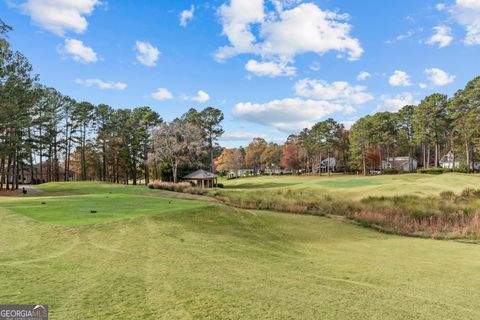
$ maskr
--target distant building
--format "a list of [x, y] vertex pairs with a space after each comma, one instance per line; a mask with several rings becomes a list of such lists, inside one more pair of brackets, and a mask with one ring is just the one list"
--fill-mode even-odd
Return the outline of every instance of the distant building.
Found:
[[[454, 152], [450, 151], [444, 155], [441, 159], [439, 163], [440, 163], [440, 167], [450, 169], [456, 169], [460, 168], [461, 163], [460, 159], [456, 158]], [[479, 161], [475, 161], [474, 163], [473, 161], [473, 169], [478, 170], [480, 170], [480, 163]]]
[[320, 166], [317, 166], [313, 168], [313, 171], [317, 173], [321, 172], [322, 173], [331, 172], [335, 172], [337, 168], [336, 165], [336, 158], [332, 157], [328, 157], [330, 158], [323, 159], [321, 162]]
[[231, 170], [227, 173], [227, 177], [229, 178], [233, 178], [242, 177], [251, 176], [255, 174], [255, 170], [253, 169], [239, 169], [237, 170]]
[[454, 152], [450, 151], [444, 155], [439, 162], [441, 167], [444, 168], [450, 169], [459, 168], [460, 164], [460, 162], [457, 158], [456, 160], [455, 157]]
[[415, 158], [407, 156], [401, 156], [397, 157], [391, 157], [384, 160], [382, 160], [382, 169], [395, 169], [402, 172], [411, 172], [416, 171], [416, 170], [418, 166], [418, 162]]
[[218, 177], [216, 174], [202, 170], [198, 170], [194, 172], [193, 172], [182, 178], [184, 180], [191, 181], [195, 182], [195, 183], [197, 187], [202, 189], [215, 187], [217, 185], [218, 181], [217, 182]]

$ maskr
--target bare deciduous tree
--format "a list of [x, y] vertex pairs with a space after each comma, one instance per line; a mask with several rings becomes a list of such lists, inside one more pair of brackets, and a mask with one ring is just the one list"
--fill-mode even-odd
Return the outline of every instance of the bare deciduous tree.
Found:
[[192, 124], [176, 120], [168, 124], [164, 123], [158, 126], [158, 128], [154, 130], [153, 137], [155, 156], [159, 162], [163, 162], [171, 166], [173, 173], [173, 179], [175, 183], [178, 181], [177, 172], [179, 164], [194, 164], [195, 159], [199, 157], [204, 152], [202, 134], [201, 130], [196, 126]]

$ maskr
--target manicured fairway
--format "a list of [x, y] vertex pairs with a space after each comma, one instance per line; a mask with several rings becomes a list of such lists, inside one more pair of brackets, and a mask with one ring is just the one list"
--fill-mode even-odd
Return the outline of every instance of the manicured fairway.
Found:
[[369, 196], [391, 196], [408, 194], [425, 195], [437, 195], [443, 191], [450, 190], [458, 193], [467, 188], [471, 188], [480, 189], [480, 175], [472, 175], [453, 173], [439, 175], [415, 174], [370, 176], [368, 177], [347, 175], [317, 176], [265, 176], [244, 178], [224, 181], [226, 188], [239, 190], [283, 188], [296, 189], [301, 189], [343, 196], [357, 200]]
[[[233, 209], [215, 203], [164, 198], [171, 193], [96, 184], [66, 184], [65, 189], [82, 195], [51, 196], [49, 189], [61, 188], [60, 184], [43, 187], [44, 193], [34, 197], [23, 199], [0, 198], [0, 302], [5, 303], [48, 303], [52, 319], [356, 319], [480, 319], [480, 246], [452, 241], [440, 241], [391, 236], [341, 222], [319, 217]], [[110, 218], [97, 223], [90, 219], [76, 218], [93, 204], [109, 212]], [[163, 210], [169, 200], [179, 206], [173, 210]], [[40, 215], [37, 203], [41, 200], [46, 202]], [[114, 195], [119, 197], [113, 206], [110, 201]], [[68, 218], [60, 218], [64, 209]]]
[[139, 215], [151, 214], [155, 214], [172, 211], [185, 210], [208, 206], [206, 202], [195, 201], [176, 199], [169, 199], [151, 196], [147, 196], [132, 194], [92, 194], [88, 195], [81, 195], [45, 197], [36, 197], [11, 199], [10, 201], [4, 201], [3, 207], [37, 220], [50, 223], [63, 224], [88, 224], [127, 218]]

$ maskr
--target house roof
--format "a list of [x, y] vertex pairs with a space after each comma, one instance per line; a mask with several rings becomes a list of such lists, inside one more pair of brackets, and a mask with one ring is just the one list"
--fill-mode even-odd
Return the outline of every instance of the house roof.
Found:
[[386, 159], [383, 159], [383, 161], [393, 161], [395, 158], [395, 161], [409, 161], [411, 158], [412, 162], [414, 160], [418, 160], [413, 157], [405, 156], [397, 156], [395, 157], [390, 157]]
[[217, 178], [217, 175], [213, 174], [215, 173], [208, 172], [204, 170], [200, 169], [183, 177], [183, 179], [188, 180], [204, 180], [213, 179]]

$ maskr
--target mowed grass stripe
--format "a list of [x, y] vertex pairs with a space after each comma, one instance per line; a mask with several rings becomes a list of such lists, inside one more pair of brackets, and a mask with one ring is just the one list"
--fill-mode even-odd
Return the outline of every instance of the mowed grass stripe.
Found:
[[37, 197], [20, 198], [14, 199], [11, 198], [0, 204], [5, 208], [28, 217], [34, 219], [44, 222], [58, 224], [89, 224], [115, 220], [147, 214], [156, 214], [171, 211], [192, 209], [212, 205], [207, 202], [193, 200], [173, 199], [158, 197], [145, 196], [136, 194], [115, 194], [94, 194], [63, 196]]
[[443, 191], [452, 191], [458, 193], [467, 188], [480, 189], [480, 175], [474, 174], [449, 173], [440, 175], [418, 174], [386, 175], [363, 177], [364, 176], [341, 175], [336, 174], [331, 176], [324, 174], [321, 176], [264, 176], [252, 177], [221, 181], [225, 184], [226, 191], [234, 191], [239, 192], [251, 190], [274, 190], [279, 189], [304, 190], [324, 194], [330, 194], [334, 196], [347, 197], [353, 200], [358, 200], [370, 196], [391, 196], [411, 194], [422, 196], [429, 195], [437, 195]]
[[[480, 315], [477, 305], [479, 284], [480, 252], [477, 246], [451, 242], [426, 240], [389, 236], [324, 218], [254, 211], [254, 214], [220, 206], [154, 215], [149, 215], [103, 224], [68, 226], [24, 222], [20, 225], [27, 231], [20, 241], [29, 243], [33, 235], [36, 240], [23, 251], [5, 249], [0, 259], [23, 260], [22, 264], [0, 264], [0, 300], [22, 302], [42, 300], [49, 304], [53, 319], [80, 318], [125, 319], [136, 317], [151, 319], [215, 318], [246, 319], [258, 318], [267, 319], [289, 318], [316, 319], [477, 319]], [[31, 251], [41, 252], [49, 259], [26, 261]], [[19, 220], [12, 214], [1, 215], [4, 223], [17, 224]], [[0, 239], [10, 238], [4, 230], [4, 224], [0, 225]], [[48, 246], [49, 237], [55, 238], [53, 247]], [[74, 250], [62, 250], [74, 245]], [[73, 239], [62, 244], [70, 235]]]

